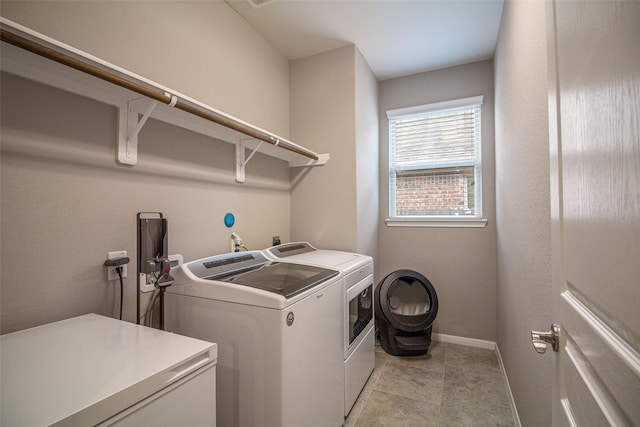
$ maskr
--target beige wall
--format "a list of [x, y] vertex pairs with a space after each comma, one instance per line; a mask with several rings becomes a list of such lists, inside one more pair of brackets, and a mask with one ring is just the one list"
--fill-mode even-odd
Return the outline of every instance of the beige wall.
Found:
[[289, 137], [289, 91], [288, 62], [251, 26], [223, 1], [11, 1], [3, 0], [0, 4], [0, 15], [168, 87], [281, 136]]
[[292, 169], [291, 235], [293, 240], [306, 240], [319, 247], [353, 251], [357, 242], [355, 163], [355, 106], [354, 102], [355, 80], [354, 70], [355, 46], [346, 47], [290, 62], [290, 84], [291, 138], [319, 153], [330, 153], [331, 159], [325, 166], [306, 169]]
[[355, 46], [352, 45], [291, 62], [291, 138], [320, 153], [329, 152], [332, 158], [327, 165], [306, 170], [292, 170], [293, 185], [291, 204], [291, 235], [293, 240], [306, 240], [321, 248], [354, 251], [375, 255], [375, 222], [377, 218], [377, 113], [374, 109], [377, 97], [377, 85], [370, 69]]
[[379, 85], [380, 109], [380, 171], [388, 171], [388, 121], [386, 117], [387, 110], [479, 95], [485, 96], [482, 111], [483, 199], [483, 217], [489, 220], [486, 228], [442, 228], [388, 227], [383, 223], [388, 213], [388, 172], [380, 173], [380, 212], [378, 268], [380, 279], [395, 270], [405, 268], [415, 270], [425, 275], [435, 287], [439, 301], [439, 311], [434, 326], [434, 332], [458, 336], [495, 341], [496, 335], [495, 309], [496, 287], [496, 232], [494, 174], [493, 61], [485, 61], [383, 81]]
[[509, 0], [505, 2], [495, 59], [496, 131], [496, 209], [499, 226], [497, 236], [498, 276], [497, 309], [497, 341], [523, 426], [551, 425], [552, 354], [538, 355], [532, 348], [529, 334], [530, 330], [546, 330], [551, 322], [551, 292], [549, 164], [548, 119], [547, 114], [547, 86], [544, 2], [532, 2], [524, 0]]
[[[5, 333], [90, 312], [116, 316], [118, 295], [116, 282], [107, 282], [103, 264], [108, 251], [127, 250], [132, 261], [125, 284], [124, 319], [135, 322], [136, 212], [161, 211], [169, 220], [169, 252], [183, 254], [187, 260], [228, 251], [230, 230], [222, 224], [225, 212], [235, 212], [237, 222], [233, 229], [241, 235], [249, 249], [270, 246], [273, 234], [289, 241], [290, 221], [290, 194], [289, 167], [282, 161], [257, 155], [247, 167], [247, 184], [234, 183], [234, 146], [151, 120], [140, 133], [139, 165], [126, 168], [115, 163], [116, 110], [112, 107], [5, 74], [0, 77], [2, 96], [1, 115], [1, 333]], [[274, 132], [288, 135], [288, 62], [223, 2], [23, 2], [2, 2], [2, 16], [57, 38]]]
[[356, 252], [368, 254], [377, 259], [377, 227], [379, 216], [379, 190], [378, 186], [379, 168], [379, 134], [378, 111], [378, 82], [360, 51], [356, 49], [356, 124], [356, 156], [357, 212], [356, 216], [358, 229]]
[[352, 45], [291, 62], [291, 137], [319, 152], [329, 152], [332, 158], [325, 166], [303, 170], [292, 170], [293, 187], [291, 194], [291, 239], [308, 241], [321, 248], [351, 251], [376, 256], [377, 245], [378, 197], [378, 82], [358, 48]]

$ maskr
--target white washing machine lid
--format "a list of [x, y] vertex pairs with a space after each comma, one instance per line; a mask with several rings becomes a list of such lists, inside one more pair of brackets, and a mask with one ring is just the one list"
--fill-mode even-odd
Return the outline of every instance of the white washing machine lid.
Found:
[[347, 274], [372, 262], [372, 258], [367, 255], [360, 254], [342, 251], [328, 250], [323, 250], [317, 249], [307, 242], [293, 242], [271, 247], [264, 250], [265, 253], [270, 259], [291, 261], [337, 269], [341, 271], [343, 274]]
[[333, 277], [338, 276], [339, 272], [337, 271], [319, 267], [300, 264], [277, 262], [270, 262], [258, 268], [232, 277], [223, 281], [233, 283], [238, 285], [247, 286], [281, 295], [287, 299], [289, 299], [308, 290]]
[[269, 308], [282, 309], [317, 291], [333, 282], [339, 275], [339, 271], [312, 265], [269, 260], [259, 250], [213, 256], [186, 263], [181, 266], [181, 274], [176, 274], [180, 284], [167, 288], [168, 293], [178, 294]]

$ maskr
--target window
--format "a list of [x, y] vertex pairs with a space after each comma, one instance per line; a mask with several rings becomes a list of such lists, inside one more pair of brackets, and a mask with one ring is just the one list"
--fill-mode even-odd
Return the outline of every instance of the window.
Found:
[[388, 111], [389, 127], [389, 197], [390, 217], [387, 221], [387, 225], [430, 225], [424, 222], [442, 221], [452, 225], [460, 225], [466, 220], [469, 226], [472, 222], [485, 221], [480, 226], [487, 222], [482, 219], [481, 177], [481, 108], [483, 96], [474, 97]]

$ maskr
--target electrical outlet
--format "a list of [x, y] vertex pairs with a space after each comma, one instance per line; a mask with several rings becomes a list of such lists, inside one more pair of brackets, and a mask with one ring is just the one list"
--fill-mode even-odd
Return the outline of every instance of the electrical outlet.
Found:
[[[119, 277], [115, 267], [107, 267], [107, 280], [110, 281], [115, 280], [119, 280]], [[112, 259], [124, 257], [127, 257], [127, 253], [126, 249], [121, 251], [108, 252], [107, 259]], [[122, 273], [122, 277], [123, 279], [127, 277], [127, 266], [126, 264], [121, 267], [123, 268]]]

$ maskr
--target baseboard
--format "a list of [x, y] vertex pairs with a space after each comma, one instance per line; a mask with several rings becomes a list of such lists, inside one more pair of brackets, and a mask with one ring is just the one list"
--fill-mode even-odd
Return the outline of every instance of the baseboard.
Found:
[[499, 348], [496, 343], [495, 349], [499, 364], [505, 383], [505, 384], [514, 421], [516, 427], [521, 427], [521, 423], [519, 417], [519, 416], [513, 395], [511, 389], [506, 371], [503, 362]]
[[495, 342], [477, 339], [455, 336], [445, 334], [433, 333], [431, 338], [436, 341], [451, 343], [492, 350], [495, 350], [497, 346]]

